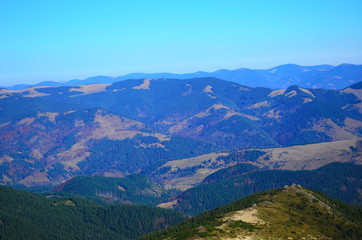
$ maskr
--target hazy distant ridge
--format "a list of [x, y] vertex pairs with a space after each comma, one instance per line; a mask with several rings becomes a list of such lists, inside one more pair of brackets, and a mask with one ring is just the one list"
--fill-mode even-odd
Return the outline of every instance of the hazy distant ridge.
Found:
[[133, 73], [117, 77], [103, 76], [95, 76], [82, 80], [76, 79], [64, 82], [55, 82], [51, 81], [41, 82], [34, 85], [20, 84], [6, 88], [13, 90], [18, 90], [36, 86], [70, 86], [90, 84], [101, 83], [112, 83], [128, 79], [157, 78], [188, 79], [202, 77], [213, 77], [253, 87], [264, 87], [276, 89], [286, 88], [293, 85], [297, 85], [301, 87], [310, 88], [342, 89], [354, 83], [362, 81], [362, 65], [346, 64], [342, 64], [338, 66], [327, 65], [303, 66], [292, 64], [287, 64], [264, 70], [255, 69], [241, 68], [234, 70], [221, 69], [213, 72], [206, 72], [200, 71], [192, 73], [179, 74], [169, 73]]

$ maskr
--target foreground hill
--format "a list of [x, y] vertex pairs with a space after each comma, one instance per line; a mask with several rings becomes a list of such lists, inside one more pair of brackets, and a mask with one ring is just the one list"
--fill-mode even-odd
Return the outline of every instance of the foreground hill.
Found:
[[182, 74], [162, 73], [134, 73], [116, 77], [112, 77], [102, 76], [92, 77], [82, 80], [73, 80], [61, 83], [49, 81], [40, 83], [35, 85], [28, 85], [22, 84], [11, 87], [7, 89], [16, 90], [38, 86], [68, 86], [92, 84], [107, 84], [128, 79], [153, 78], [163, 78], [186, 79], [204, 77], [215, 77], [221, 79], [226, 80], [253, 87], [260, 87], [260, 86], [277, 89], [286, 88], [292, 85], [296, 85], [307, 88], [315, 88], [338, 89], [344, 88], [354, 83], [362, 81], [362, 65], [342, 64], [338, 66], [327, 65], [303, 66], [292, 64], [287, 64], [264, 70], [241, 68], [234, 70], [221, 69], [214, 72], [200, 72]]
[[291, 185], [283, 188], [260, 193], [247, 197], [228, 205], [211, 210], [158, 233], [152, 234], [141, 239], [147, 239], [151, 240], [162, 239], [174, 240], [193, 239], [262, 239], [306, 239], [310, 240], [329, 239], [359, 239], [362, 235], [362, 208], [348, 205], [334, 200], [326, 196], [310, 190], [305, 189], [297, 185]]
[[115, 205], [103, 206], [87, 200], [74, 198], [51, 198], [4, 187], [0, 187], [0, 239], [12, 240], [19, 239], [62, 239], [66, 240], [75, 239], [117, 239], [122, 240], [135, 239], [145, 234], [174, 224], [186, 218], [177, 212], [152, 207], [129, 205]]
[[[239, 164], [232, 167], [221, 170], [207, 177], [200, 185], [183, 192], [177, 196], [176, 200], [168, 205], [188, 214], [195, 215], [208, 210], [227, 204], [254, 193], [270, 189], [281, 187], [295, 183], [317, 190], [337, 199], [351, 204], [362, 205], [362, 165], [357, 165], [349, 163], [333, 163], [315, 170], [288, 171], [286, 170], [272, 170], [260, 169], [252, 165], [246, 164]], [[167, 206], [167, 204], [161, 204], [161, 206]]]
[[270, 148], [362, 138], [361, 83], [342, 90], [307, 89], [295, 86], [279, 90], [263, 88], [253, 88], [214, 78], [196, 78], [194, 79], [148, 79], [128, 80], [110, 84], [98, 84], [67, 87], [38, 87], [16, 91], [0, 89], [0, 182], [11, 184], [38, 185], [55, 184], [80, 174], [87, 174], [111, 176], [122, 176], [140, 172], [150, 173], [172, 160], [191, 158], [200, 155], [234, 149], [259, 148]]

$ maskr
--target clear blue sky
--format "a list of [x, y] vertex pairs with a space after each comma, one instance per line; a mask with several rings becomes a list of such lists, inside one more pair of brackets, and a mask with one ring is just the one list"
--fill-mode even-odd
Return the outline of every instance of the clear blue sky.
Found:
[[136, 0], [132, 1], [120, 0], [0, 0], [0, 85], [11, 85], [21, 83], [35, 83], [43, 81], [64, 81], [76, 78], [80, 79], [97, 75], [105, 75], [116, 76], [134, 72], [168, 72], [181, 73], [197, 71], [213, 71], [221, 68], [234, 69], [242, 67], [255, 68], [268, 68], [287, 63], [293, 63], [304, 65], [352, 63], [362, 64], [362, 0], [356, 0], [206, 0], [164, 0]]

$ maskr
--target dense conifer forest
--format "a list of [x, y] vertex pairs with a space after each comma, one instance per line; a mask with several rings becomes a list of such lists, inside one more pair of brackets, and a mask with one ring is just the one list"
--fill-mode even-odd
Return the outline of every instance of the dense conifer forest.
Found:
[[135, 239], [147, 233], [161, 229], [179, 222], [186, 217], [174, 211], [152, 207], [123, 204], [110, 205], [104, 206], [88, 200], [80, 198], [67, 198], [52, 196], [48, 197], [0, 186], [0, 240], [7, 240], [32, 239], [50, 239], [64, 240], [79, 239], [111, 239], [124, 240]]

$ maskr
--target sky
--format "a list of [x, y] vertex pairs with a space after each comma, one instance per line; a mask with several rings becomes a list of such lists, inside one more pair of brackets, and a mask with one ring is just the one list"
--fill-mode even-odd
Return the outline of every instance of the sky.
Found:
[[118, 76], [135, 72], [145, 72], [149, 73], [162, 72], [183, 73], [199, 71], [214, 71], [218, 69], [235, 69], [243, 67], [257, 69], [266, 69], [289, 63], [304, 65], [332, 64], [337, 65], [343, 63], [362, 64], [362, 0], [356, 0], [210, 0], [166, 0], [87, 0], [0, 0], [0, 86], [9, 86], [22, 83], [31, 84], [47, 81], [65, 81], [101, 75], [110, 76]]

